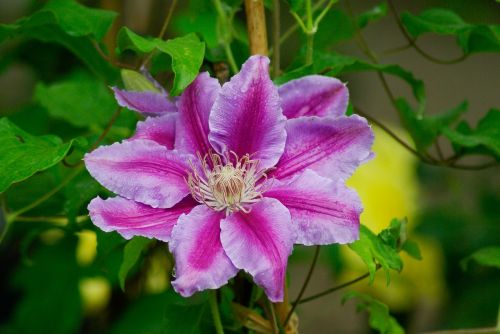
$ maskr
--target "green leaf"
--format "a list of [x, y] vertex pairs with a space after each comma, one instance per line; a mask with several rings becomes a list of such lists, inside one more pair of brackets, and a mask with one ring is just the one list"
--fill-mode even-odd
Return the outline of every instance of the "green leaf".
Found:
[[377, 264], [381, 266], [386, 273], [386, 279], [388, 284], [390, 281], [390, 274], [389, 270], [392, 269], [398, 271], [402, 270], [403, 264], [397, 250], [384, 242], [383, 239], [376, 235], [365, 226], [361, 224], [360, 229], [360, 239], [353, 243], [349, 244], [349, 248], [355, 252], [363, 261], [367, 265], [370, 275], [370, 283], [373, 282], [377, 268]]
[[111, 26], [118, 14], [114, 12], [100, 9], [90, 8], [84, 6], [75, 1], [67, 0], [52, 0], [42, 9], [45, 11], [51, 11], [57, 18], [59, 26], [69, 35], [74, 36], [91, 36], [98, 40], [102, 40]]
[[55, 165], [65, 157], [73, 142], [63, 143], [61, 139], [55, 136], [49, 135], [37, 137], [33, 136], [17, 127], [6, 118], [0, 119], [0, 149], [0, 171], [0, 194], [4, 191], [13, 183], [21, 181], [28, 178], [37, 172], [47, 169]]
[[419, 115], [419, 113], [411, 107], [405, 99], [401, 98], [395, 102], [404, 125], [409, 132], [416, 146], [418, 151], [425, 152], [427, 148], [433, 144], [438, 136], [446, 133], [449, 128], [461, 115], [467, 111], [468, 107], [467, 101], [465, 101], [456, 107], [437, 115]]
[[144, 37], [137, 34], [128, 28], [123, 26], [118, 33], [117, 40], [117, 44], [118, 52], [121, 53], [127, 50], [135, 51], [135, 52], [144, 54], [153, 51], [156, 47], [156, 41], [152, 38]]
[[470, 149], [465, 153], [473, 153], [482, 152], [483, 147], [487, 151], [491, 152], [497, 159], [500, 159], [500, 109], [491, 109], [486, 115], [485, 117], [480, 120], [475, 130], [471, 129], [463, 123], [454, 130], [447, 128], [443, 130], [443, 134], [455, 144]]
[[79, 268], [76, 262], [75, 254], [76, 242], [75, 238], [65, 238], [52, 245], [40, 245], [34, 251], [29, 264], [21, 263], [12, 279], [13, 286], [23, 291], [12, 313], [10, 328], [12, 333], [46, 333], [61, 334], [78, 332], [82, 319], [82, 314], [80, 297], [78, 286], [80, 275]]
[[36, 101], [46, 108], [52, 117], [62, 119], [75, 126], [80, 127], [86, 127], [94, 124], [103, 125], [107, 124], [117, 107], [117, 105], [109, 90], [104, 84], [88, 74], [84, 72], [75, 72], [64, 80], [55, 83], [48, 86], [40, 82], [36, 87], [34, 96]]
[[94, 46], [95, 40], [100, 40], [110, 27], [116, 15], [115, 13], [96, 9], [91, 9], [80, 5], [74, 1], [68, 0], [56, 0], [50, 2], [40, 10], [34, 13], [32, 16], [23, 18], [12, 24], [0, 24], [0, 43], [10, 38], [15, 37], [33, 38], [45, 42], [51, 42], [60, 44], [72, 52], [94, 72], [105, 77], [110, 80], [115, 80], [117, 77], [117, 72], [107, 61], [103, 59]]
[[179, 94], [195, 79], [198, 74], [203, 61], [205, 49], [205, 44], [199, 40], [195, 34], [190, 34], [185, 36], [165, 41], [158, 41], [157, 47], [161, 51], [170, 55], [172, 59], [172, 69], [175, 75], [171, 95], [175, 96]]
[[388, 6], [386, 1], [383, 1], [383, 2], [360, 14], [357, 19], [357, 23], [360, 28], [364, 28], [365, 27], [371, 22], [375, 22], [386, 16], [387, 16], [388, 10]]
[[411, 36], [416, 38], [425, 33], [433, 33], [445, 35], [452, 35], [456, 36], [458, 44], [462, 49], [465, 54], [480, 52], [496, 52], [500, 51], [500, 25], [475, 25], [467, 23], [457, 14], [451, 10], [434, 8], [425, 11], [418, 15], [414, 15], [407, 12], [403, 13], [401, 19], [403, 24]]
[[402, 247], [402, 249], [401, 250], [406, 252], [408, 255], [417, 260], [421, 260], [423, 259], [420, 249], [418, 245], [415, 241], [411, 240], [407, 240]]
[[153, 240], [143, 237], [135, 237], [126, 244], [124, 248], [123, 259], [118, 275], [119, 279], [119, 283], [122, 290], [125, 290], [125, 283], [128, 273], [137, 262], [139, 259], [142, 252]]
[[366, 294], [352, 291], [343, 296], [342, 301], [343, 304], [349, 300], [355, 298], [360, 301], [356, 308], [358, 312], [365, 310], [369, 313], [369, 323], [370, 327], [383, 334], [404, 334], [404, 330], [398, 323], [396, 319], [390, 315], [388, 306], [376, 299]]
[[205, 48], [205, 43], [201, 42], [195, 34], [189, 34], [185, 36], [165, 41], [157, 38], [153, 39], [147, 39], [132, 32], [128, 28], [123, 28], [119, 36], [118, 43], [118, 48], [120, 52], [126, 50], [132, 50], [141, 53], [148, 53], [155, 49], [169, 55], [172, 60], [172, 69], [174, 73], [174, 80], [171, 95], [175, 96], [179, 94], [195, 79], [198, 74], [204, 58]]
[[341, 42], [349, 40], [353, 38], [355, 31], [350, 18], [345, 12], [337, 8], [332, 8], [328, 12], [319, 24], [314, 39], [314, 48], [318, 50], [330, 50], [335, 45]]
[[93, 178], [90, 175], [86, 170], [73, 179], [64, 189], [64, 194], [66, 198], [64, 205], [64, 211], [71, 223], [76, 223], [75, 219], [82, 208], [88, 204], [90, 200], [98, 195], [102, 188], [98, 182]]
[[[178, 35], [185, 35], [191, 33], [199, 33], [207, 45], [208, 49], [214, 49], [219, 46], [219, 42], [217, 28], [217, 14], [212, 6], [209, 7], [202, 10], [194, 9], [189, 8], [173, 19], [173, 29], [178, 32]], [[193, 7], [191, 0], [188, 6]]]
[[463, 270], [466, 270], [470, 261], [473, 261], [479, 264], [484, 266], [495, 267], [500, 269], [500, 246], [494, 246], [483, 248], [475, 252], [461, 261], [461, 266]]
[[334, 53], [315, 52], [314, 61], [314, 73], [322, 73], [326, 72], [327, 75], [337, 76], [341, 74], [364, 71], [377, 71], [396, 76], [403, 80], [411, 86], [414, 95], [420, 105], [418, 110], [424, 110], [426, 100], [425, 87], [423, 81], [415, 78], [411, 72], [397, 65], [391, 64], [372, 64], [350, 56]]
[[207, 333], [211, 332], [211, 328], [204, 328], [202, 320], [208, 313], [207, 301], [204, 294], [199, 294], [190, 298], [183, 298], [176, 294], [172, 289], [164, 293], [141, 297], [132, 304], [114, 324], [112, 328], [109, 332], [112, 334], [127, 334], [146, 333], [150, 334], [171, 333], [183, 333], [190, 334]]
[[401, 13], [401, 20], [410, 35], [415, 38], [425, 33], [433, 32], [433, 33], [449, 35], [450, 34], [456, 34], [472, 26], [463, 21], [461, 17], [453, 11], [445, 9], [434, 8], [424, 11], [419, 15], [414, 15], [408, 12]]

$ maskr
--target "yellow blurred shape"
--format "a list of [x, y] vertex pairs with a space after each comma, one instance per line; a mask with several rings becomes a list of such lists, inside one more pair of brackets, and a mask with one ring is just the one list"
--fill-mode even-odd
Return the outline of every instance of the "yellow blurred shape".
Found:
[[94, 260], [96, 255], [97, 249], [97, 241], [96, 232], [89, 230], [83, 230], [77, 233], [78, 238], [78, 242], [76, 250], [76, 257], [77, 261], [80, 266], [85, 266], [91, 264]]
[[144, 287], [145, 292], [154, 294], [155, 293], [159, 293], [165, 291], [170, 285], [170, 278], [169, 274], [171, 270], [173, 265], [168, 257], [166, 250], [156, 248], [148, 259], [145, 278]]
[[[403, 273], [391, 272], [391, 283], [387, 287], [385, 273], [378, 272], [373, 286], [368, 287], [365, 281], [356, 285], [359, 289], [370, 293], [389, 305], [391, 309], [402, 311], [411, 309], [417, 303], [424, 302], [436, 305], [441, 302], [445, 294], [445, 285], [443, 277], [443, 259], [441, 250], [438, 244], [422, 237], [418, 238], [412, 235], [415, 214], [419, 208], [419, 184], [415, 173], [416, 159], [413, 155], [383, 131], [378, 128], [374, 128], [375, 138], [373, 149], [376, 155], [374, 159], [359, 168], [357, 172], [348, 180], [347, 184], [356, 189], [360, 196], [364, 207], [364, 211], [361, 216], [361, 223], [369, 227], [373, 232], [378, 233], [387, 226], [393, 218], [408, 217], [408, 226], [409, 238], [415, 240], [419, 245], [423, 258], [422, 262], [415, 260], [402, 251], [401, 255], [404, 265]], [[359, 276], [367, 271], [367, 267], [356, 254], [346, 247], [342, 247], [342, 255], [347, 261], [349, 268], [339, 281], [348, 280]], [[402, 131], [396, 130], [397, 135], [404, 138]]]
[[110, 299], [111, 293], [111, 287], [108, 281], [103, 277], [93, 277], [89, 278], [84, 278], [80, 280], [79, 285], [79, 289], [82, 300], [83, 307], [85, 314], [94, 314], [98, 313], [107, 307]]
[[64, 231], [60, 229], [56, 228], [50, 228], [40, 234], [40, 238], [42, 242], [48, 245], [53, 245], [57, 243], [58, 241], [64, 237]]

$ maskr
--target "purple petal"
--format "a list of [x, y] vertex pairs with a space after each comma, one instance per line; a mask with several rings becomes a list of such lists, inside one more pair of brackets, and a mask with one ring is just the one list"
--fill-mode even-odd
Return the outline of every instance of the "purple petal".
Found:
[[342, 116], [338, 118], [326, 117], [307, 117], [287, 120], [287, 140], [284, 152], [274, 171], [269, 174], [277, 179], [283, 179], [299, 174], [308, 168], [325, 177], [346, 180], [360, 164], [372, 158], [371, 148], [374, 138], [372, 130], [365, 119], [356, 115], [348, 117]]
[[210, 133], [209, 138], [210, 142], [217, 152], [222, 154], [227, 151], [233, 151], [239, 156], [250, 154], [261, 162], [261, 167], [265, 168], [274, 166], [282, 154], [286, 138], [285, 123], [285, 118], [282, 113], [277, 89], [270, 79], [268, 71], [269, 59], [262, 56], [252, 56], [243, 65], [241, 71], [222, 87], [221, 91], [214, 104], [209, 120]]
[[116, 143], [110, 146], [102, 146], [90, 153], [86, 154], [84, 159], [87, 168], [91, 175], [105, 187], [123, 197], [155, 207], [169, 208], [176, 204], [190, 192], [185, 180], [190, 169], [188, 161], [192, 156], [179, 153], [175, 151], [171, 151], [155, 142], [149, 140], [140, 139], [121, 143]]
[[179, 117], [177, 123], [176, 148], [187, 152], [194, 153], [199, 152], [203, 157], [207, 154], [211, 148], [208, 139], [209, 128], [208, 123], [210, 112], [218, 93], [220, 89], [220, 85], [216, 79], [210, 77], [207, 71], [198, 75], [195, 81], [189, 85], [179, 99], [177, 105], [179, 113]]
[[279, 94], [282, 101], [283, 114], [289, 119], [304, 116], [333, 116], [337, 117], [345, 114], [348, 102], [348, 89], [342, 82], [335, 78], [317, 75], [310, 75], [299, 79], [293, 80], [279, 87]]
[[277, 199], [289, 209], [296, 232], [297, 238], [295, 242], [306, 245], [322, 245], [334, 243], [351, 243], [359, 238], [359, 218], [362, 208], [359, 198], [356, 192], [346, 187], [342, 181], [335, 181], [322, 177], [311, 170], [308, 170], [288, 184], [277, 181], [272, 188], [263, 195]]
[[137, 123], [136, 133], [129, 140], [144, 139], [151, 140], [156, 142], [161, 145], [166, 147], [171, 150], [174, 148], [175, 137], [176, 129], [176, 120], [179, 114], [175, 113], [170, 113], [165, 115], [157, 117], [149, 117], [144, 121]]
[[265, 198], [251, 207], [251, 212], [246, 214], [241, 211], [230, 215], [221, 222], [221, 240], [225, 251], [235, 266], [248, 272], [253, 276], [255, 283], [262, 287], [271, 301], [276, 302], [283, 301], [285, 277], [288, 256], [290, 255], [295, 239], [289, 211], [277, 199]]
[[192, 210], [189, 214], [185, 214], [180, 217], [177, 224], [173, 229], [171, 241], [169, 247], [174, 256], [176, 264], [176, 278], [172, 283], [175, 290], [183, 296], [187, 297], [198, 291], [209, 289], [216, 289], [227, 283], [229, 279], [235, 276], [238, 270], [234, 266], [225, 253], [222, 247], [220, 239], [220, 222], [224, 214], [213, 210], [204, 205], [199, 205]]
[[148, 91], [141, 92], [137, 91], [128, 91], [119, 89], [115, 87], [112, 87], [118, 104], [123, 107], [151, 116], [159, 115], [170, 112], [174, 112], [177, 110], [174, 103], [169, 100], [167, 95], [163, 93], [152, 92]]
[[119, 197], [111, 198], [104, 200], [98, 197], [92, 200], [88, 206], [89, 214], [93, 223], [105, 232], [116, 231], [128, 240], [134, 236], [141, 236], [158, 239], [167, 242], [170, 240], [171, 232], [181, 214], [190, 212], [198, 203], [194, 201], [191, 197], [187, 197], [172, 208], [166, 209], [153, 208], [149, 206], [134, 201]]

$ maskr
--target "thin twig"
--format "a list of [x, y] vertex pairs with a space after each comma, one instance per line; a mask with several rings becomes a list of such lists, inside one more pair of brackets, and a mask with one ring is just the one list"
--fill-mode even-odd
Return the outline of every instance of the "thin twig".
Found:
[[[223, 46], [226, 55], [227, 61], [234, 75], [238, 72], [238, 67], [235, 60], [231, 47], [232, 36], [230, 32], [228, 31], [230, 23], [228, 20], [229, 19], [224, 10], [222, 6], [221, 0], [212, 0], [218, 15], [219, 21], [218, 30], [219, 38], [221, 38]], [[225, 34], [220, 37], [222, 33]]]
[[112, 116], [106, 127], [96, 141], [94, 142], [89, 150], [89, 152], [95, 149], [101, 142], [106, 136], [116, 121], [118, 117], [121, 113], [123, 109], [123, 107], [118, 107], [117, 109]]
[[454, 59], [445, 59], [445, 60], [437, 58], [429, 54], [422, 49], [416, 44], [416, 40], [411, 36], [409, 34], [406, 29], [401, 22], [399, 18], [399, 15], [396, 9], [392, 0], [389, 0], [388, 2], [390, 10], [396, 21], [397, 25], [399, 29], [406, 39], [411, 47], [412, 47], [422, 56], [428, 60], [435, 63], [446, 65], [455, 64], [464, 60], [470, 55], [463, 53], [461, 56]]
[[465, 165], [456, 162], [461, 156], [454, 155], [448, 158], [445, 158], [440, 160], [436, 160], [429, 156], [424, 155], [413, 148], [407, 143], [403, 139], [399, 138], [396, 134], [385, 125], [357, 107], [353, 107], [356, 113], [362, 116], [385, 132], [401, 145], [407, 150], [418, 158], [423, 162], [430, 165], [443, 167], [462, 170], [481, 170], [497, 166], [500, 166], [500, 162], [495, 160], [483, 164], [475, 165]]
[[[163, 39], [170, 21], [176, 6], [177, 2], [177, 0], [172, 0], [172, 1], [167, 14], [162, 25], [162, 27], [158, 35], [158, 39]], [[146, 57], [142, 62], [139, 67], [139, 68], [143, 68], [144, 67], [149, 63], [152, 58], [154, 54], [154, 50], [153, 49]]]
[[372, 117], [357, 107], [354, 107], [355, 112], [360, 115], [367, 119], [369, 121], [377, 126], [385, 132], [411, 153], [420, 159], [427, 162], [427, 158], [426, 158], [402, 139], [400, 138], [391, 130], [388, 127]]
[[[303, 299], [298, 304], [302, 304], [316, 299], [337, 291], [356, 283], [370, 276], [369, 272], [367, 273], [347, 282], [333, 287], [324, 291], [310, 296]], [[382, 267], [378, 263], [375, 270], [377, 271]]]
[[[280, 44], [284, 43], [299, 27], [299, 25], [298, 21], [294, 21], [296, 22], [288, 28], [282, 35], [280, 39]], [[322, 7], [327, 0], [320, 0], [320, 1], [316, 3], [313, 7], [313, 12], [317, 10]], [[270, 53], [274, 51], [273, 49]]]
[[284, 327], [286, 328], [288, 323], [294, 312], [296, 308], [300, 303], [303, 296], [311, 278], [317, 263], [321, 247], [322, 246], [316, 245], [315, 250], [314, 257], [305, 280], [299, 293], [297, 299], [293, 302], [292, 306], [285, 319], [284, 323]]
[[16, 211], [9, 214], [7, 218], [8, 223], [14, 220], [20, 215], [38, 206], [46, 201], [58, 192], [63, 188], [75, 177], [83, 170], [79, 168], [74, 171], [68, 175], [54, 188], [28, 205]]
[[98, 42], [94, 40], [91, 40], [92, 43], [95, 49], [101, 57], [112, 65], [120, 68], [135, 69], [135, 67], [131, 65], [117, 61], [118, 60], [113, 59], [102, 50]]

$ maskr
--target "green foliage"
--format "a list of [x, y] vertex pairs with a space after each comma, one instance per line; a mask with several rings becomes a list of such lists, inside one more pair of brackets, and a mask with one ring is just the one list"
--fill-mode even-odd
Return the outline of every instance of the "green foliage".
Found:
[[40, 10], [34, 13], [32, 16], [21, 19], [12, 24], [0, 24], [0, 43], [12, 37], [20, 37], [31, 38], [47, 42], [52, 42], [60, 44], [70, 50], [96, 73], [110, 79], [116, 78], [117, 71], [110, 66], [98, 53], [95, 48], [94, 43], [102, 39], [110, 27], [117, 13], [97, 9], [93, 9], [83, 6], [72, 0], [53, 0], [48, 3]]
[[451, 10], [434, 8], [429, 10], [424, 11], [419, 15], [414, 15], [407, 12], [402, 14], [402, 22], [411, 36], [416, 38], [425, 33], [433, 33], [456, 36], [459, 45], [465, 54], [480, 52], [496, 52], [500, 51], [500, 25], [485, 25], [481, 24], [477, 25], [467, 23], [457, 14]]
[[105, 125], [109, 120], [116, 109], [117, 105], [109, 90], [103, 83], [98, 81], [92, 76], [84, 72], [74, 72], [67, 78], [50, 85], [39, 83], [36, 87], [34, 96], [36, 101], [48, 110], [49, 114], [55, 118], [62, 119], [77, 127], [87, 127], [93, 125]]
[[[179, 1], [167, 31], [168, 40], [140, 35], [122, 26], [117, 37], [108, 35], [117, 13], [84, 6], [81, 0], [51, 0], [38, 3], [39, 10], [13, 23], [0, 25], [0, 43], [7, 56], [0, 58], [0, 73], [17, 63], [27, 67], [38, 82], [28, 103], [6, 110], [9, 116], [0, 120], [0, 229], [8, 219], [9, 235], [1, 244], [0, 266], [7, 272], [0, 277], [0, 290], [7, 314], [0, 316], [2, 333], [68, 333], [88, 331], [119, 333], [211, 333], [213, 329], [206, 293], [199, 293], [191, 298], [182, 298], [170, 288], [165, 292], [147, 295], [156, 257], [151, 257], [124, 290], [126, 281], [139, 266], [145, 251], [154, 241], [139, 236], [127, 241], [115, 232], [105, 234], [86, 218], [88, 201], [97, 196], [115, 196], [99, 185], [80, 165], [83, 155], [95, 146], [122, 140], [133, 132], [140, 115], [125, 110], [114, 120], [116, 104], [108, 87], [116, 85], [120, 73], [126, 90], [160, 92], [160, 86], [136, 68], [142, 63], [160, 81], [171, 88], [171, 95], [178, 95], [195, 79], [201, 68], [219, 74], [217, 66], [235, 56], [230, 72], [236, 72], [249, 55], [242, 0], [221, 0], [219, 9], [213, 1], [193, 0], [186, 4]], [[335, 5], [316, 21], [322, 10], [336, 1], [313, 1], [313, 22], [314, 44], [312, 65], [304, 66], [305, 34], [293, 33], [281, 49], [281, 76], [275, 79], [277, 85], [310, 74], [337, 76], [361, 72], [397, 77], [412, 90], [415, 101], [389, 95], [406, 131], [410, 134], [422, 160], [433, 163], [431, 147], [439, 137], [453, 146], [457, 159], [467, 154], [481, 154], [500, 159], [500, 110], [492, 108], [473, 128], [461, 120], [468, 107], [466, 102], [438, 114], [426, 110], [426, 90], [416, 68], [413, 72], [399, 64], [385, 63], [384, 53], [370, 49], [371, 40], [363, 41], [364, 28], [386, 17], [389, 9], [386, 1], [378, 1], [359, 15]], [[420, 217], [419, 231], [438, 240], [448, 257], [444, 267], [449, 280], [450, 302], [458, 311], [453, 314], [457, 321], [442, 324], [453, 326], [472, 316], [484, 322], [491, 320], [491, 310], [497, 307], [498, 276], [474, 276], [473, 270], [462, 272], [456, 264], [460, 262], [465, 269], [472, 261], [484, 266], [499, 267], [499, 247], [480, 248], [486, 245], [497, 245], [498, 198], [496, 188], [480, 195], [466, 193], [472, 207], [481, 209], [481, 216], [475, 217], [457, 203], [456, 192], [460, 187], [469, 188], [442, 171], [432, 173], [420, 166], [421, 181], [429, 177], [430, 183], [421, 185], [422, 194], [435, 193], [453, 184], [451, 203], [447, 208], [431, 195], [425, 200], [437, 206]], [[402, 22], [411, 37], [416, 39], [427, 33], [455, 36], [465, 56], [478, 52], [500, 51], [500, 25], [472, 24], [451, 10], [433, 8], [416, 15], [403, 13]], [[405, 252], [415, 259], [423, 259], [418, 244], [407, 239], [406, 220], [395, 220], [378, 235], [361, 225], [359, 241], [348, 246], [367, 264], [371, 283], [378, 269], [383, 269], [389, 284], [391, 271], [404, 269], [399, 252]], [[219, 291], [218, 302], [226, 332], [235, 334], [243, 328], [234, 313], [234, 303], [239, 303], [259, 319], [269, 318], [261, 302], [266, 297], [261, 287], [246, 292], [246, 277], [242, 274]], [[80, 279], [98, 275], [106, 278], [113, 290], [110, 306], [100, 314], [90, 315], [83, 312], [78, 286]], [[351, 292], [343, 300], [359, 299], [358, 310], [368, 310], [370, 327], [382, 333], [403, 333], [402, 328], [389, 313], [387, 306], [367, 295]], [[95, 231], [97, 238], [97, 254], [93, 263], [77, 265], [74, 252], [81, 247], [74, 236], [87, 229]], [[330, 245], [322, 250], [322, 257], [328, 259], [337, 274], [343, 267], [339, 245]], [[300, 18], [304, 17], [306, 1], [290, 0], [289, 7]], [[291, 28], [286, 3], [281, 12], [282, 35]], [[18, 212], [46, 194], [51, 196], [14, 219], [9, 213]], [[355, 38], [366, 58], [359, 57], [350, 49]], [[296, 249], [291, 261], [301, 260], [301, 248]], [[273, 11], [272, 1], [266, 0], [266, 11]], [[116, 50], [108, 50], [114, 37], [117, 43]], [[311, 254], [302, 251], [302, 260], [310, 260]], [[61, 180], [77, 175], [61, 187]], [[357, 111], [351, 102], [347, 114]], [[67, 51], [73, 53], [80, 61], [68, 56]], [[9, 284], [15, 289], [11, 294]]]
[[121, 264], [118, 276], [121, 289], [125, 291], [125, 283], [127, 276], [129, 272], [137, 262], [139, 259], [141, 254], [144, 250], [153, 240], [147, 238], [141, 237], [134, 237], [124, 246], [123, 260]]
[[73, 142], [63, 143], [61, 139], [52, 135], [41, 136], [39, 137], [31, 135], [10, 122], [6, 117], [0, 120], [0, 141], [2, 144], [0, 147], [0, 164], [2, 167], [0, 170], [0, 193], [4, 191], [13, 183], [24, 180], [37, 172], [47, 169], [55, 165], [65, 157]]
[[128, 308], [113, 327], [110, 333], [130, 334], [153, 333], [179, 333], [194, 334], [203, 333], [202, 320], [204, 316], [208, 313], [207, 299], [205, 294], [199, 294], [190, 298], [182, 298], [173, 291], [170, 290], [165, 293], [141, 297]]
[[404, 334], [404, 330], [398, 323], [395, 318], [390, 315], [388, 306], [381, 302], [366, 294], [355, 292], [348, 292], [342, 299], [342, 303], [344, 303], [351, 299], [355, 298], [360, 301], [357, 307], [358, 312], [365, 310], [370, 314], [369, 321], [370, 327], [383, 334]]
[[464, 270], [466, 270], [468, 266], [470, 261], [473, 261], [481, 265], [486, 266], [500, 268], [500, 247], [498, 246], [489, 247], [483, 248], [475, 252], [461, 261], [461, 265]]
[[32, 255], [30, 263], [21, 264], [12, 281], [13, 285], [22, 291], [22, 296], [14, 311], [13, 322], [7, 325], [6, 333], [47, 333], [62, 334], [76, 332], [80, 325], [81, 319], [81, 309], [78, 283], [80, 274], [75, 259], [75, 241], [73, 237], [55, 241], [55, 245], [40, 245]]
[[385, 271], [386, 275], [387, 284], [390, 284], [390, 270], [402, 271], [403, 267], [403, 263], [398, 253], [403, 250], [416, 259], [421, 259], [420, 251], [416, 243], [407, 239], [407, 234], [406, 227], [407, 223], [406, 219], [401, 220], [397, 219], [393, 219], [388, 227], [376, 235], [365, 226], [363, 225], [360, 226], [360, 236], [359, 240], [349, 245], [349, 248], [355, 252], [363, 261], [367, 265], [370, 276], [370, 282], [372, 283], [375, 277], [375, 273], [379, 267]]
[[405, 126], [408, 130], [418, 150], [424, 152], [434, 143], [437, 137], [446, 132], [452, 124], [458, 120], [461, 115], [467, 111], [468, 105], [467, 101], [462, 102], [461, 104], [454, 108], [437, 115], [420, 115], [414, 110], [412, 108], [405, 99], [401, 98], [396, 101], [396, 103], [400, 116]]
[[389, 270], [392, 269], [398, 271], [402, 270], [403, 266], [403, 263], [398, 253], [398, 250], [390, 245], [385, 243], [381, 237], [376, 235], [365, 226], [361, 224], [360, 229], [360, 239], [352, 244], [349, 244], [349, 248], [355, 252], [363, 261], [367, 265], [370, 275], [370, 282], [373, 282], [378, 265], [380, 265], [386, 273], [387, 285], [390, 281], [390, 274]]
[[443, 134], [451, 140], [454, 144], [458, 145], [457, 150], [460, 151], [464, 148], [466, 153], [479, 153], [487, 150], [498, 159], [500, 159], [500, 109], [491, 109], [479, 122], [476, 129], [472, 130], [464, 121], [455, 129], [447, 128], [443, 129]]
[[197, 76], [204, 58], [205, 44], [199, 41], [195, 34], [190, 34], [185, 36], [159, 43], [157, 45], [158, 50], [171, 56], [172, 60], [172, 69], [175, 75], [171, 92], [171, 95], [175, 96], [180, 94]]
[[136, 34], [124, 26], [121, 30], [118, 36], [118, 49], [122, 52], [126, 50], [131, 50], [140, 53], [148, 53], [157, 50], [169, 55], [172, 60], [172, 69], [175, 75], [171, 95], [175, 96], [181, 93], [196, 77], [203, 62], [205, 49], [205, 44], [199, 40], [195, 34], [189, 34], [185, 36], [165, 41], [158, 39], [147, 39]]
[[386, 1], [383, 1], [370, 9], [360, 14], [357, 19], [357, 23], [360, 28], [362, 28], [366, 27], [369, 23], [374, 22], [375, 22], [388, 15], [388, 6]]

